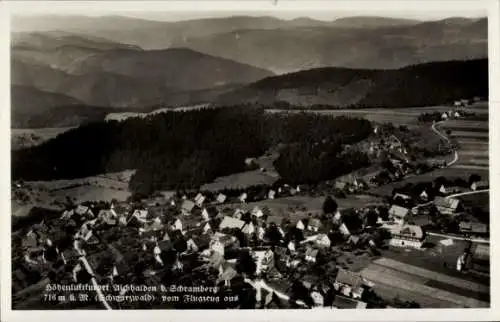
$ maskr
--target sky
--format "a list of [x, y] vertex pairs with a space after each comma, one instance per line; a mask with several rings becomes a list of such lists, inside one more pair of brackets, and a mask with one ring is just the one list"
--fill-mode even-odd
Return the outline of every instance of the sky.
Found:
[[379, 1], [375, 0], [340, 0], [316, 1], [278, 0], [278, 4], [273, 4], [273, 1], [244, 0], [236, 1], [208, 1], [69, 1], [37, 2], [35, 6], [33, 1], [13, 1], [7, 3], [7, 7], [12, 14], [19, 15], [29, 15], [52, 14], [97, 16], [118, 15], [153, 20], [172, 21], [240, 15], [253, 16], [272, 16], [282, 19], [293, 19], [299, 17], [308, 17], [313, 19], [330, 21], [338, 18], [350, 16], [379, 16], [425, 20], [436, 20], [451, 17], [463, 17], [472, 18], [483, 17], [487, 15], [487, 2], [479, 0], [445, 0], [441, 1], [433, 0], [406, 0], [402, 1], [390, 0]]

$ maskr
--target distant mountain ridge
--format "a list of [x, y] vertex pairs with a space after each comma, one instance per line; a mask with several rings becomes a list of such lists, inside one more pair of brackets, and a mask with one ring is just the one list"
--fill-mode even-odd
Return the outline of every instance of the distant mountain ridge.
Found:
[[257, 82], [220, 96], [216, 102], [220, 105], [231, 105], [252, 104], [276, 107], [288, 105], [309, 108], [317, 105], [329, 108], [357, 108], [376, 107], [397, 108], [417, 106], [427, 106], [450, 103], [454, 100], [476, 96], [488, 97], [488, 59], [480, 60], [437, 62], [411, 66], [395, 70], [371, 70], [340, 68], [320, 68], [266, 78]]

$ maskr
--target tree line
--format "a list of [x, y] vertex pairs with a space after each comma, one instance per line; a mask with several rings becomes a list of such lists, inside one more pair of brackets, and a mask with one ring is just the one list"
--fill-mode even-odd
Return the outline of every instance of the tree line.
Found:
[[[372, 132], [371, 125], [367, 120], [306, 114], [284, 115], [265, 113], [263, 109], [227, 107], [183, 112], [168, 112], [141, 118], [130, 118], [124, 121], [94, 122], [66, 132], [38, 146], [12, 152], [12, 180], [45, 180], [79, 178], [109, 172], [138, 169], [130, 182], [131, 191], [148, 194], [161, 189], [186, 189], [195, 188], [218, 177], [245, 170], [245, 158], [263, 155], [267, 150], [279, 144], [288, 146], [276, 164], [283, 177], [290, 178], [300, 174], [298, 165], [308, 165], [307, 171], [295, 181], [316, 180], [331, 176], [359, 165], [343, 152], [342, 145], [355, 143], [367, 137]], [[341, 170], [333, 170], [329, 163], [342, 165]], [[285, 161], [296, 157], [296, 162]]]

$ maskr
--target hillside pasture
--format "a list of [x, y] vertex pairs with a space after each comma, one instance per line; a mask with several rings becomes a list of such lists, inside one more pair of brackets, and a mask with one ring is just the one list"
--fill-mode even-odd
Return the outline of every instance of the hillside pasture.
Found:
[[58, 128], [49, 128], [27, 129], [11, 129], [11, 149], [14, 150], [38, 145], [52, 138], [73, 128], [74, 127], [62, 127]]
[[440, 273], [386, 258], [382, 258], [375, 261], [367, 267], [361, 271], [363, 277], [375, 283], [374, 290], [381, 296], [389, 300], [397, 299], [405, 301], [415, 301], [425, 308], [461, 308], [465, 307], [476, 308], [489, 307], [489, 287], [478, 283], [464, 281], [458, 278], [445, 275]]

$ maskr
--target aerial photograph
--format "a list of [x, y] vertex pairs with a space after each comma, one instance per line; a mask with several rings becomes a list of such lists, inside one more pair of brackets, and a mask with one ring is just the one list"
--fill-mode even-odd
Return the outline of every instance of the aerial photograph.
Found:
[[126, 12], [121, 13], [29, 14], [10, 17], [11, 276], [11, 310], [249, 309], [359, 309], [490, 308], [489, 92], [487, 12], [410, 16], [402, 14], [348, 14], [336, 12], [193, 12]]

